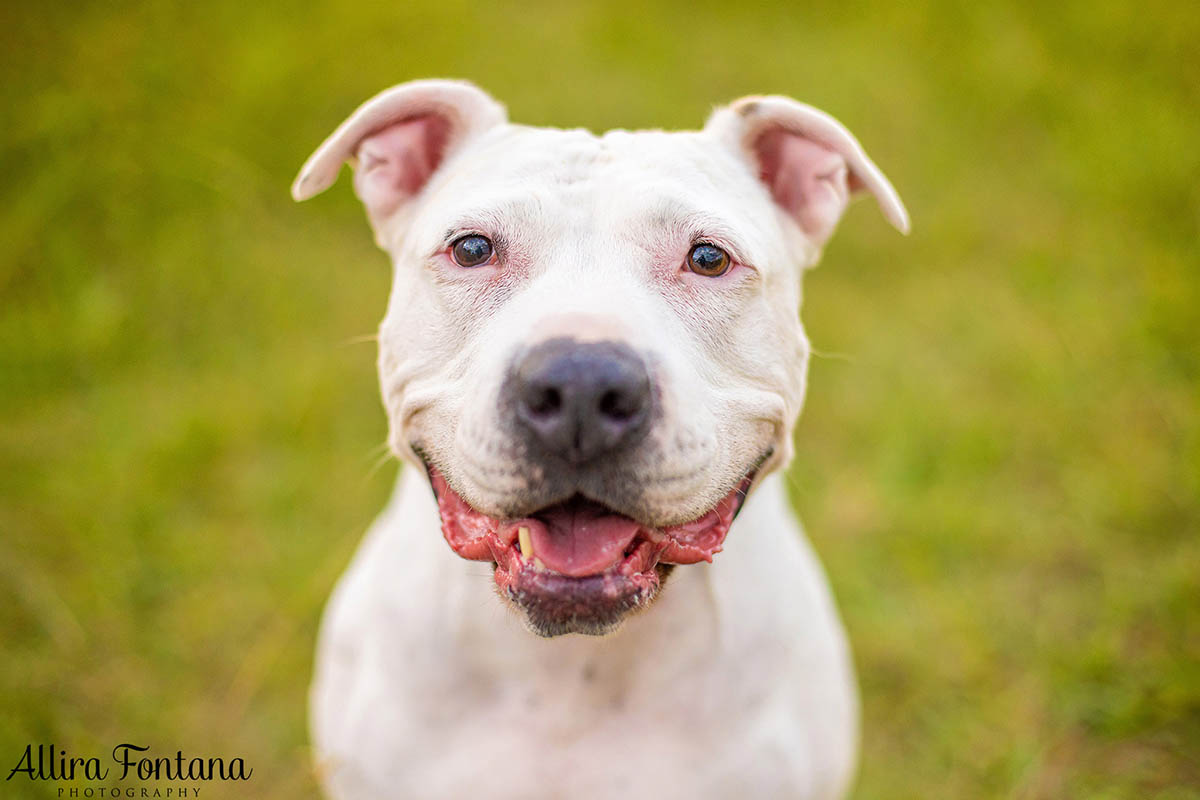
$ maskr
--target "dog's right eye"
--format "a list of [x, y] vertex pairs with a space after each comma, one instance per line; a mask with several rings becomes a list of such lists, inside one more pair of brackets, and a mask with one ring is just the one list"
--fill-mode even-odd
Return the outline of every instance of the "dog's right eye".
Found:
[[488, 238], [480, 235], [467, 235], [458, 239], [452, 244], [451, 249], [453, 260], [460, 266], [469, 268], [483, 265], [491, 260], [494, 250], [492, 243]]

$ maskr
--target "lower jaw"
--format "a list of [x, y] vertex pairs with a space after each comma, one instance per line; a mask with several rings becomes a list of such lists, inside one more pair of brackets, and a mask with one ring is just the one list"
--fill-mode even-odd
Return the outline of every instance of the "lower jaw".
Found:
[[676, 565], [657, 562], [656, 548], [644, 543], [619, 565], [597, 574], [577, 577], [543, 569], [533, 562], [521, 558], [515, 550], [499, 553], [494, 564], [494, 579], [499, 593], [521, 611], [528, 627], [536, 634], [549, 637], [570, 633], [601, 635], [611, 632], [630, 614], [650, 605]]
[[513, 574], [498, 565], [495, 569], [497, 585], [502, 595], [521, 611], [530, 630], [545, 638], [571, 633], [602, 635], [612, 632], [631, 614], [649, 606], [674, 568], [672, 564], [657, 564], [647, 570], [627, 575], [611, 572], [579, 578], [536, 570], [532, 565], [525, 565]]

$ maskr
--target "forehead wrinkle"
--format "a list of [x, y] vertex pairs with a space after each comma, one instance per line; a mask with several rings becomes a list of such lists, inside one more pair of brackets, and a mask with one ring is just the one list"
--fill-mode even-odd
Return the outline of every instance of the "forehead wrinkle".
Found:
[[491, 203], [482, 203], [456, 212], [444, 233], [444, 238], [448, 241], [465, 229], [475, 228], [485, 232], [499, 232], [519, 228], [523, 221], [528, 221], [536, 218], [542, 207], [541, 199], [533, 194], [525, 194], [520, 196], [504, 198]]
[[754, 264], [759, 254], [751, 248], [735, 226], [722, 216], [699, 208], [677, 198], [662, 198], [652, 204], [647, 211], [642, 212], [657, 230], [668, 229], [686, 236], [692, 240], [709, 239], [728, 248], [735, 259], [744, 263]]

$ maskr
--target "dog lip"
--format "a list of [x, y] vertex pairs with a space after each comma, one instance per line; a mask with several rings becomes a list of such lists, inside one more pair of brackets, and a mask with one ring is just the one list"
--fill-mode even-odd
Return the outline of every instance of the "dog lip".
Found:
[[[510, 556], [539, 570], [577, 579], [607, 573], [630, 574], [629, 556], [639, 553], [638, 573], [652, 570], [657, 563], [684, 564], [708, 561], [722, 549], [723, 541], [748, 492], [761, 465], [770, 454], [770, 450], [755, 462], [738, 484], [706, 513], [684, 524], [658, 527], [648, 525], [580, 495], [544, 507], [524, 517], [511, 519], [493, 517], [475, 509], [449, 483], [442, 472], [429, 459], [423, 459], [438, 507], [443, 534], [455, 553], [469, 560], [493, 561], [501, 571], [509, 572], [513, 578], [524, 571], [522, 563], [508, 564]], [[526, 538], [536, 543], [549, 567], [527, 554], [523, 560], [516, 542], [520, 529], [534, 532]], [[573, 519], [569, 533], [563, 533], [563, 516]], [[590, 525], [578, 521], [580, 516], [596, 521]]]
[[[444, 539], [461, 558], [493, 562], [493, 579], [499, 594], [521, 611], [527, 627], [538, 636], [551, 637], [568, 633], [600, 635], [614, 630], [627, 615], [652, 604], [673, 565], [709, 561], [721, 550], [725, 538], [762, 464], [771, 456], [769, 449], [711, 510], [686, 524], [662, 527], [646, 526], [599, 503], [577, 496], [516, 520], [490, 517], [469, 505], [449, 484], [437, 466], [423, 458], [438, 508]], [[556, 513], [570, 518], [569, 530], [564, 533], [563, 522], [543, 519]], [[571, 510], [593, 519], [580, 523]], [[537, 547], [545, 547], [539, 557]]]

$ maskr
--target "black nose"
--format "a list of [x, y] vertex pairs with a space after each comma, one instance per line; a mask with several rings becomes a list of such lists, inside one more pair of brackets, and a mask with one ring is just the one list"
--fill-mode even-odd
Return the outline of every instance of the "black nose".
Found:
[[534, 445], [575, 464], [579, 464], [632, 445], [644, 435], [651, 399], [650, 378], [642, 359], [629, 346], [609, 341], [581, 343], [569, 338], [556, 338], [537, 345], [519, 357], [512, 368], [510, 385], [514, 396], [516, 420]]

